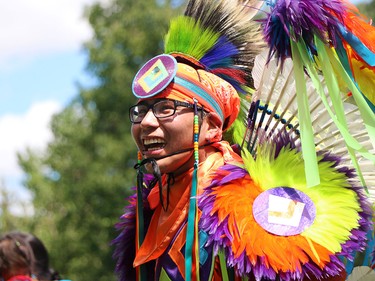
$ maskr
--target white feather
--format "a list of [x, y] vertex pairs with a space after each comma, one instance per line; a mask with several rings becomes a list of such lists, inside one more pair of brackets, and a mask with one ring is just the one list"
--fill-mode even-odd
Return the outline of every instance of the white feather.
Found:
[[365, 266], [357, 266], [356, 268], [355, 266], [352, 272], [348, 277], [346, 280], [347, 281], [374, 281], [375, 279], [375, 271], [369, 267]]

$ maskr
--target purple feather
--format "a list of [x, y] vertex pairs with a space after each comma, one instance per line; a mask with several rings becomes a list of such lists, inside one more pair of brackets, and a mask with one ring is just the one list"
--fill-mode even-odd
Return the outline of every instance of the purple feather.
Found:
[[[342, 247], [342, 251], [340, 255], [351, 260], [355, 252], [363, 251], [366, 247], [367, 243], [367, 233], [373, 228], [372, 219], [372, 208], [367, 196], [364, 192], [364, 189], [358, 185], [354, 179], [356, 175], [354, 170], [347, 167], [341, 167], [337, 169], [340, 173], [344, 173], [349, 180], [350, 185], [351, 185], [350, 189], [354, 190], [357, 194], [362, 211], [358, 213], [360, 217], [359, 222], [359, 228], [352, 231], [350, 239]], [[332, 162], [332, 166], [335, 167], [340, 164], [340, 158], [336, 156], [329, 153], [325, 153], [321, 161]]]
[[[113, 258], [117, 261], [115, 271], [118, 275], [120, 280], [122, 281], [135, 279], [135, 271], [132, 266], [133, 261], [135, 256], [135, 247], [134, 238], [136, 234], [136, 197], [136, 193], [128, 198], [129, 205], [126, 206], [124, 214], [120, 218], [120, 222], [115, 225], [117, 230], [122, 232], [112, 241], [112, 245], [116, 246], [113, 256]], [[134, 258], [129, 258], [129, 256], [132, 257]]]
[[265, 38], [270, 48], [270, 56], [276, 53], [277, 57], [282, 61], [291, 56], [291, 47], [290, 40], [297, 42], [303, 39], [310, 54], [311, 55], [317, 54], [314, 41], [314, 35], [318, 36], [324, 43], [335, 45], [336, 41], [335, 39], [338, 32], [339, 26], [343, 21], [341, 18], [337, 18], [347, 9], [342, 1], [338, 0], [276, 0], [267, 2], [271, 9], [266, 19], [260, 20], [264, 26], [264, 32]]
[[[120, 234], [110, 243], [115, 246], [113, 257], [116, 261], [116, 266], [115, 271], [120, 281], [129, 281], [136, 280], [136, 273], [133, 267], [133, 261], [135, 257], [135, 247], [136, 225], [136, 193], [128, 197], [128, 205], [124, 209], [124, 214], [120, 217], [120, 221], [115, 226], [116, 230], [120, 231]], [[152, 213], [148, 204], [147, 197], [151, 190], [151, 188], [142, 188], [142, 195], [144, 206], [144, 211], [145, 227], [147, 228], [151, 219]], [[144, 175], [144, 181], [148, 187], [154, 178], [149, 175]], [[132, 190], [137, 190], [134, 186]]]
[[240, 167], [233, 165], [225, 165], [222, 170], [225, 170], [230, 172], [231, 173], [222, 178], [221, 182], [220, 180], [220, 185], [222, 185], [230, 182], [237, 179], [245, 177], [245, 175], [249, 174], [247, 172], [247, 171]]

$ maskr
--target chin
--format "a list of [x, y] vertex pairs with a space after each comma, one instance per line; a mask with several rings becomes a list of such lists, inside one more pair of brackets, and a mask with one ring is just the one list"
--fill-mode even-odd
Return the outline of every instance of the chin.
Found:
[[181, 173], [186, 171], [193, 167], [194, 161], [194, 159], [191, 153], [192, 152], [184, 152], [186, 153], [176, 155], [162, 159], [158, 160], [157, 161], [161, 174], [174, 173], [177, 175], [181, 174]]
[[[161, 160], [157, 160], [156, 162], [159, 168], [161, 174], [171, 173], [172, 172], [176, 169], [176, 165], [175, 165], [168, 159], [159, 159]], [[146, 163], [145, 166], [146, 171], [151, 174], [153, 173], [153, 167], [151, 163]]]

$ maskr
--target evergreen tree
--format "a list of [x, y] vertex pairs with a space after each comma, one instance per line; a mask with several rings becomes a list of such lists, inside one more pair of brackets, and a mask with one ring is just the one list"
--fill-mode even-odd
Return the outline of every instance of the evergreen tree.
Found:
[[0, 178], [0, 235], [9, 232], [18, 230], [22, 230], [27, 231], [29, 226], [28, 224], [30, 219], [28, 216], [24, 215], [32, 212], [32, 206], [19, 198], [16, 194], [16, 192], [5, 185], [4, 181]]
[[52, 264], [63, 276], [76, 281], [100, 280], [105, 281], [115, 280], [112, 255], [113, 249], [110, 244], [117, 234], [114, 227], [126, 203], [125, 199], [130, 193], [130, 187], [135, 184], [135, 174], [133, 166], [136, 162], [137, 152], [130, 133], [130, 123], [128, 119], [128, 109], [135, 101], [131, 93], [131, 82], [139, 66], [153, 56], [160, 53], [162, 48], [162, 35], [166, 32], [171, 16], [177, 13], [176, 9], [180, 9], [183, 1], [137, 0], [115, 0], [106, 6], [96, 4], [86, 10], [86, 15], [94, 31], [94, 37], [84, 46], [89, 58], [88, 70], [96, 80], [96, 85], [91, 88], [80, 88], [78, 96], [60, 113], [54, 117], [51, 126], [54, 138], [49, 145], [45, 155], [40, 155], [30, 150], [19, 156], [19, 162], [27, 176], [24, 184], [32, 192], [35, 214], [29, 229], [43, 240], [49, 250]]

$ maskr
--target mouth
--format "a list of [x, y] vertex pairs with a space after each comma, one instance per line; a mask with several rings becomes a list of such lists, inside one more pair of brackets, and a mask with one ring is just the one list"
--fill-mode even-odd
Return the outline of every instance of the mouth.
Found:
[[165, 147], [166, 143], [163, 138], [154, 137], [152, 138], [143, 139], [143, 143], [144, 151], [146, 152], [150, 152], [162, 149]]

